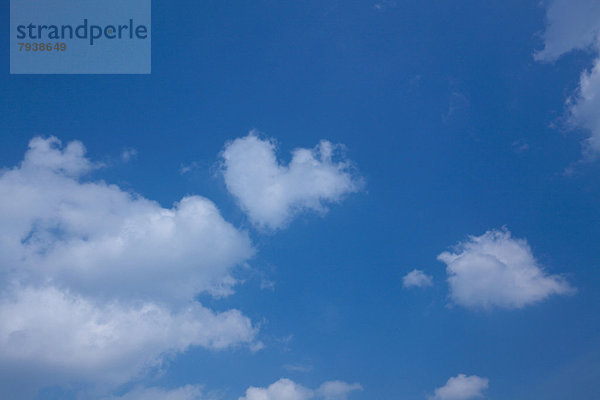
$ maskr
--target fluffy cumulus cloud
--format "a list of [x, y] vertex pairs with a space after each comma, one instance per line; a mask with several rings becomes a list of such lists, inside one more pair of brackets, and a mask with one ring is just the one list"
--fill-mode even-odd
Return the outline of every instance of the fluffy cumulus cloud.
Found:
[[238, 230], [223, 219], [214, 204], [205, 198], [194, 196], [184, 198], [171, 208], [164, 208], [155, 202], [108, 184], [84, 179], [85, 174], [100, 166], [86, 158], [84, 146], [76, 141], [63, 146], [57, 138], [34, 138], [21, 165], [0, 172], [0, 369], [5, 379], [0, 384], [12, 381], [6, 375], [30, 376], [31, 382], [47, 378], [51, 380], [40, 384], [68, 383], [72, 380], [118, 384], [137, 376], [150, 366], [158, 365], [166, 355], [183, 351], [190, 346], [200, 346], [216, 350], [243, 344], [257, 349], [256, 330], [250, 320], [237, 310], [215, 313], [194, 301], [194, 295], [204, 292], [219, 296], [230, 294], [235, 281], [232, 275], [236, 267], [244, 263], [255, 253], [246, 233]]
[[596, 55], [593, 68], [582, 73], [579, 87], [576, 93], [567, 100], [567, 106], [569, 114], [569, 122], [574, 126], [580, 127], [589, 131], [590, 135], [584, 143], [584, 150], [587, 157], [596, 157], [600, 152], [600, 115], [597, 111], [600, 106], [600, 3], [596, 0], [553, 0], [548, 2], [547, 13], [547, 26], [543, 35], [544, 41], [544, 48], [535, 54], [536, 59], [542, 61], [554, 61], [561, 56], [574, 50], [582, 50], [590, 52]]
[[65, 286], [100, 297], [117, 295], [139, 298], [158, 298], [169, 302], [186, 301], [200, 291], [226, 294], [234, 282], [230, 274], [231, 270], [251, 257], [254, 251], [246, 233], [240, 231], [224, 220], [212, 202], [199, 196], [185, 197], [171, 209], [163, 208], [157, 203], [102, 182], [87, 182], [80, 179], [94, 165], [84, 156], [82, 143], [74, 142], [61, 149], [58, 139], [33, 139], [22, 165], [0, 174], [0, 193], [11, 194], [0, 198], [0, 265], [3, 272], [16, 272], [21, 280], [33, 283]]
[[227, 188], [256, 226], [272, 229], [282, 228], [296, 213], [306, 210], [326, 211], [326, 203], [337, 202], [346, 194], [358, 191], [362, 185], [362, 181], [353, 174], [351, 164], [340, 156], [340, 147], [323, 140], [313, 149], [300, 148], [293, 151], [291, 160], [288, 165], [281, 164], [276, 158], [274, 141], [260, 139], [256, 134], [251, 133], [247, 136], [237, 139], [227, 145], [222, 153], [223, 166], [222, 171]]
[[403, 277], [403, 288], [417, 287], [421, 288], [431, 286], [433, 285], [433, 281], [432, 277], [427, 275], [421, 270], [414, 269], [407, 274]]
[[567, 294], [575, 290], [561, 276], [547, 274], [535, 258], [526, 240], [512, 238], [510, 232], [505, 229], [489, 231], [480, 236], [470, 236], [468, 240], [456, 246], [455, 250], [441, 253], [437, 259], [447, 264], [447, 272], [451, 298], [454, 303], [469, 308], [520, 308], [540, 301], [554, 294]]
[[159, 388], [137, 388], [129, 392], [122, 396], [106, 398], [102, 400], [212, 400], [216, 398], [210, 397], [204, 394], [201, 386], [193, 385], [187, 385], [182, 387], [170, 390]]
[[362, 386], [357, 383], [350, 384], [342, 381], [329, 381], [324, 383], [318, 388], [316, 392], [317, 396], [325, 400], [345, 400], [352, 391], [362, 390]]
[[307, 400], [312, 399], [335, 400], [346, 400], [350, 393], [357, 390], [363, 390], [359, 384], [350, 384], [340, 381], [330, 381], [323, 383], [320, 387], [315, 390], [311, 390], [288, 379], [283, 378], [265, 388], [255, 387], [248, 388], [244, 397], [240, 397], [239, 400]]
[[482, 378], [475, 375], [467, 376], [463, 374], [460, 374], [455, 377], [451, 377], [444, 386], [435, 389], [434, 394], [430, 399], [435, 400], [466, 400], [484, 397], [483, 393], [488, 387], [489, 382], [487, 378]]
[[584, 50], [598, 44], [600, 36], [600, 2], [593, 0], [551, 0], [546, 2], [547, 6], [546, 15], [546, 28], [543, 34], [544, 46], [541, 50], [535, 53], [536, 59], [543, 61], [553, 61], [562, 55], [576, 49]]
[[158, 364], [166, 353], [180, 352], [193, 345], [214, 349], [222, 349], [235, 344], [252, 342], [255, 334], [251, 321], [237, 310], [215, 313], [196, 302], [176, 312], [154, 303], [143, 303], [134, 305], [114, 303], [99, 305], [81, 296], [69, 294], [54, 288], [36, 289], [28, 287], [5, 296], [0, 304], [0, 361], [15, 371], [21, 366], [24, 372], [30, 368], [52, 370], [52, 375], [85, 380], [91, 377], [95, 380], [117, 384], [124, 382], [141, 370]]
[[[347, 400], [349, 394], [354, 391], [362, 390], [362, 386], [356, 383], [351, 384], [341, 381], [329, 381], [324, 383], [318, 388], [314, 390], [309, 389], [290, 380], [283, 378], [265, 388], [257, 387], [251, 387], [246, 390], [245, 396], [239, 398], [239, 400], [307, 400], [311, 399], [330, 400]], [[116, 396], [103, 399], [104, 400], [215, 400], [219, 398], [204, 392], [202, 387], [197, 385], [187, 385], [182, 387], [174, 389], [167, 389], [152, 387], [151, 388], [139, 387], [121, 396]]]

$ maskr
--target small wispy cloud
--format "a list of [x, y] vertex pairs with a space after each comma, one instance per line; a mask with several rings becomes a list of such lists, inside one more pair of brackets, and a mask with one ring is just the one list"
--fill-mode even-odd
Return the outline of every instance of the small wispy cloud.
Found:
[[138, 154], [137, 150], [133, 148], [126, 148], [124, 149], [123, 149], [120, 156], [122, 161], [126, 163], [136, 158]]
[[275, 286], [275, 282], [267, 279], [262, 278], [260, 282], [260, 289], [264, 290], [266, 289], [270, 290], [274, 290]]
[[511, 145], [513, 149], [514, 152], [518, 154], [522, 153], [526, 151], [530, 148], [529, 144], [522, 139], [518, 139], [518, 140], [513, 141]]
[[403, 287], [406, 288], [417, 287], [421, 288], [428, 287], [433, 285], [433, 281], [432, 277], [427, 275], [421, 270], [414, 269], [403, 277]]
[[308, 364], [292, 363], [294, 364], [286, 364], [282, 367], [288, 371], [297, 372], [310, 372], [312, 369], [312, 365]]
[[475, 375], [467, 376], [464, 374], [460, 374], [455, 377], [451, 377], [444, 386], [435, 389], [434, 395], [429, 397], [432, 400], [467, 400], [484, 397], [483, 392], [489, 387], [489, 380]]
[[199, 164], [196, 162], [192, 162], [188, 164], [181, 164], [179, 169], [179, 173], [182, 175], [189, 173], [199, 168]]
[[383, 0], [379, 1], [374, 4], [374, 8], [377, 10], [382, 11], [386, 9], [395, 7], [397, 4], [395, 0]]

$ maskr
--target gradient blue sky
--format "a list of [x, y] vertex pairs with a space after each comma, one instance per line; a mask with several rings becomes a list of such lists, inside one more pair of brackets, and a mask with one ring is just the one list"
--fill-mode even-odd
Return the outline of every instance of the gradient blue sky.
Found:
[[[201, 292], [196, 299], [216, 312], [236, 308], [260, 327], [256, 337], [265, 347], [256, 353], [240, 345], [219, 351], [193, 346], [165, 361], [160, 374], [152, 371], [98, 396], [122, 395], [134, 387], [174, 388], [198, 384], [226, 400], [241, 397], [250, 386], [265, 388], [284, 377], [312, 390], [332, 379], [362, 385], [348, 399], [425, 399], [460, 373], [490, 380], [482, 395], [490, 399], [596, 399], [600, 394], [600, 164], [585, 138], [600, 137], [588, 114], [574, 120], [566, 99], [581, 105], [581, 76], [597, 63], [597, 40], [564, 48], [562, 57], [533, 55], [549, 45], [547, 10], [562, 2], [510, 1], [216, 1], [152, 2], [152, 74], [147, 76], [8, 75], [8, 39], [0, 43], [5, 59], [0, 76], [0, 158], [3, 169], [20, 165], [31, 137], [56, 135], [64, 144], [76, 139], [85, 145], [88, 158], [106, 164], [80, 180], [108, 182], [169, 207], [186, 195], [202, 195], [215, 203], [224, 219], [249, 235], [256, 252], [239, 275], [234, 294], [220, 299]], [[279, 162], [287, 165], [295, 148], [312, 148], [323, 139], [345, 145], [344, 157], [352, 163], [365, 185], [328, 205], [328, 212], [304, 211], [276, 230], [260, 229], [228, 189], [218, 165], [227, 142], [245, 136], [253, 129], [276, 141]], [[468, 307], [453, 299], [445, 264], [436, 257], [469, 237], [505, 227], [514, 238], [526, 240], [538, 265], [549, 276], [560, 275], [572, 290], [517, 307]], [[45, 384], [36, 399], [77, 398], [89, 383]], [[403, 288], [403, 276], [416, 268], [432, 278], [432, 286]], [[0, 14], [2, 25], [9, 26], [8, 4]], [[599, 34], [600, 13], [590, 16], [596, 21], [591, 33]], [[121, 152], [134, 148], [136, 154], [125, 162]], [[578, 0], [578, 6], [595, 3]]]

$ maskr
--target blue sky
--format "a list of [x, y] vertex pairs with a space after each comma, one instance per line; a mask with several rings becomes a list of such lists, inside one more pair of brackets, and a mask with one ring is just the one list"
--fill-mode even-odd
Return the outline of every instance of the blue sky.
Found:
[[[8, 75], [8, 40], [0, 44], [6, 58], [0, 78], [0, 282], [0, 389], [15, 399], [227, 400], [388, 399], [595, 399], [600, 391], [600, 162], [600, 8], [594, 0], [514, 1], [395, 1], [207, 2], [152, 2], [152, 75]], [[0, 14], [4, 27], [9, 25], [8, 6]]]

